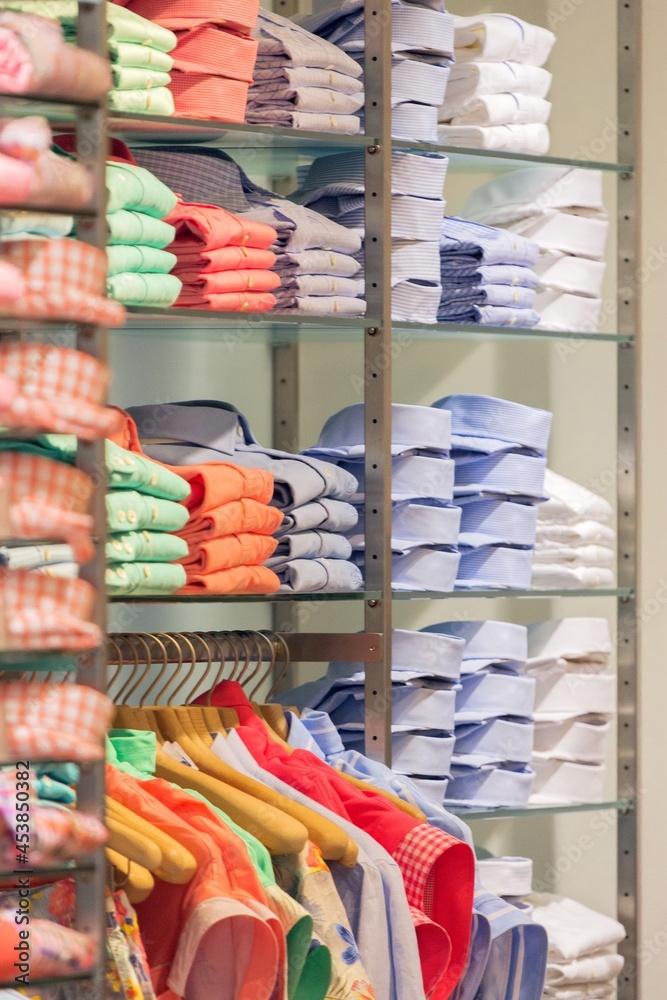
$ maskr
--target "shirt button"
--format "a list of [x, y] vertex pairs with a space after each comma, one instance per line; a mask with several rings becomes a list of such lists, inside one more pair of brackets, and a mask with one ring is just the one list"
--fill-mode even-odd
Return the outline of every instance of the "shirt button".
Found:
[[150, 570], [148, 566], [144, 565], [143, 566], [143, 572], [146, 578], [150, 578]]
[[150, 483], [153, 487], [157, 484], [158, 480], [158, 475], [156, 472], [151, 478]]
[[137, 513], [132, 510], [128, 512], [127, 517], [128, 522], [133, 524], [136, 523], [137, 519]]
[[116, 571], [118, 577], [122, 579], [126, 579], [127, 578], [127, 574], [123, 568], [119, 567]]
[[133, 547], [130, 543], [126, 543], [124, 546], [125, 551], [129, 554], [133, 554]]
[[151, 509], [151, 520], [155, 522], [158, 518], [158, 508], [154, 505]]
[[117, 513], [117, 520], [121, 523], [125, 521], [125, 512], [121, 509], [119, 509]]
[[122, 551], [123, 546], [122, 545], [119, 540], [113, 540], [112, 542], [113, 548], [117, 551]]

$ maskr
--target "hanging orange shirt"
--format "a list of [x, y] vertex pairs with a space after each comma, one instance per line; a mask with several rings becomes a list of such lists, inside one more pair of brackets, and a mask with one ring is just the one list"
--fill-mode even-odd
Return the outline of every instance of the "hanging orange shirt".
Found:
[[[197, 867], [191, 881], [183, 886], [157, 880], [149, 899], [136, 907], [155, 990], [161, 1000], [187, 996], [188, 1000], [209, 1000], [214, 991], [217, 1000], [271, 1000], [277, 982], [280, 956], [272, 926], [242, 900], [232, 883], [217, 842], [210, 835], [194, 828], [173, 810], [180, 795], [161, 779], [139, 781], [107, 764], [106, 771], [107, 791], [115, 799], [177, 840], [195, 857]], [[181, 792], [182, 798], [178, 807], [187, 811], [195, 800]]]

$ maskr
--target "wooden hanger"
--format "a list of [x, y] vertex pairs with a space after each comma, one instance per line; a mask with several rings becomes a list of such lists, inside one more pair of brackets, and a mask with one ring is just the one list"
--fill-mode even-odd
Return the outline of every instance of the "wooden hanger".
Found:
[[142, 835], [152, 839], [161, 852], [160, 864], [154, 868], [147, 866], [155, 875], [164, 881], [175, 884], [185, 884], [191, 880], [197, 867], [195, 858], [176, 840], [153, 824], [115, 800], [110, 796], [106, 796], [106, 814]]
[[144, 901], [150, 894], [154, 886], [154, 879], [149, 870], [136, 863], [131, 861], [116, 851], [107, 847], [106, 852], [107, 860], [121, 877], [120, 881], [116, 882], [115, 887], [124, 889], [130, 902], [136, 904]]

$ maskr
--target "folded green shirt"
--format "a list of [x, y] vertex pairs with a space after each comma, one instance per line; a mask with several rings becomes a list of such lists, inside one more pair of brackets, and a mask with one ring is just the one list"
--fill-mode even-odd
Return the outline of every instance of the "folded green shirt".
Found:
[[142, 455], [124, 449], [108, 439], [105, 448], [109, 485], [113, 489], [123, 488], [136, 490], [141, 493], [167, 500], [181, 501], [190, 495], [190, 487], [186, 480], [170, 470]]
[[14, 213], [10, 211], [3, 214], [0, 224], [0, 234], [4, 237], [11, 235], [27, 234], [43, 236], [51, 238], [64, 237], [70, 235], [74, 228], [74, 218], [70, 216], [49, 215], [43, 214], [38, 211], [33, 212], [23, 211]]
[[186, 573], [184, 567], [175, 563], [151, 563], [137, 562], [112, 564], [105, 570], [105, 581], [108, 595], [112, 596], [127, 595], [146, 596], [174, 593], [186, 584]]
[[167, 562], [176, 561], [188, 555], [188, 545], [186, 541], [178, 536], [165, 532], [136, 531], [117, 534], [112, 534], [106, 542], [106, 558], [109, 563], [142, 561], [147, 562]]
[[[144, 18], [124, 7], [108, 2], [106, 8], [109, 37], [116, 41], [137, 43], [151, 46], [163, 52], [169, 52], [176, 47], [177, 39], [173, 32]], [[77, 0], [12, 0], [11, 8], [58, 20], [68, 41], [76, 41], [78, 4]]]
[[109, 106], [110, 110], [147, 112], [156, 115], [170, 117], [174, 115], [175, 107], [171, 91], [166, 87], [158, 87], [154, 89], [114, 90], [109, 92]]
[[133, 490], [120, 490], [106, 493], [107, 525], [110, 532], [138, 531], [146, 529], [155, 531], [176, 532], [182, 529], [188, 521], [188, 509], [181, 504], [155, 497], [147, 497]]
[[171, 80], [170, 73], [143, 67], [125, 67], [112, 64], [111, 69], [115, 90], [148, 90], [168, 86]]
[[174, 304], [180, 293], [183, 284], [180, 279], [172, 274], [125, 272], [108, 276], [107, 283], [107, 293], [110, 298], [125, 305], [150, 306], [166, 308]]
[[134, 245], [114, 245], [107, 248], [107, 258], [108, 262], [107, 275], [111, 276], [123, 272], [158, 273], [169, 273], [177, 263], [177, 256], [170, 252], [154, 248]]
[[174, 60], [172, 56], [148, 45], [129, 42], [121, 42], [111, 39], [109, 43], [109, 50], [113, 65], [112, 67], [147, 68], [167, 74], [173, 68]]
[[106, 219], [109, 232], [108, 245], [129, 245], [136, 244], [161, 249], [165, 248], [174, 241], [176, 233], [175, 227], [159, 219], [151, 217], [145, 213], [122, 209], [107, 214]]
[[108, 194], [107, 214], [123, 209], [140, 212], [155, 218], [161, 219], [168, 215], [177, 204], [178, 199], [171, 189], [147, 169], [127, 163], [107, 162], [106, 169], [106, 185]]

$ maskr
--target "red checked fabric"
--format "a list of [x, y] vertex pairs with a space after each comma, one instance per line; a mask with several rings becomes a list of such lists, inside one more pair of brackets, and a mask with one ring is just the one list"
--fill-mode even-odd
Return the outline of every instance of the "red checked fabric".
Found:
[[171, 83], [167, 86], [173, 96], [176, 114], [183, 117], [211, 119], [236, 123], [244, 123], [249, 83], [203, 73], [182, 73], [172, 70]]
[[[54, 808], [39, 803], [31, 786], [29, 808], [33, 824], [27, 854], [27, 866], [43, 866], [79, 857], [92, 851], [107, 841], [106, 827], [94, 816], [68, 809]], [[19, 786], [16, 771], [0, 773], [0, 865], [5, 868], [13, 868], [16, 862], [17, 828], [17, 792], [26, 787], [23, 783]]]
[[259, 8], [259, 0], [133, 0], [125, 5], [139, 15], [173, 30], [191, 27], [197, 24], [208, 23], [217, 24], [242, 34], [248, 34], [256, 24]]
[[7, 633], [4, 638], [6, 649], [49, 649], [82, 650], [99, 647], [102, 640], [100, 629], [91, 622], [95, 598], [95, 589], [84, 580], [50, 577], [36, 572], [1, 569], [0, 574], [0, 609]]
[[92, 517], [87, 513], [94, 486], [92, 480], [83, 472], [66, 464], [40, 456], [14, 452], [1, 452], [0, 457], [0, 494], [6, 491], [9, 508], [9, 529], [13, 538], [47, 538], [54, 541], [66, 541], [72, 546], [76, 560], [80, 563], [88, 562], [95, 554], [90, 534], [92, 530]]
[[38, 428], [57, 433], [74, 434], [86, 440], [93, 440], [112, 435], [122, 424], [122, 416], [116, 411], [99, 405], [104, 399], [109, 379], [109, 369], [90, 355], [69, 348], [12, 342], [0, 345], [0, 373], [16, 385], [16, 394], [11, 397], [4, 393], [0, 395], [0, 423], [11, 428]]
[[9, 753], [19, 759], [40, 758], [50, 760], [91, 761], [104, 758], [103, 737], [111, 724], [114, 705], [104, 694], [86, 686], [67, 683], [26, 683], [14, 681], [0, 684], [0, 710], [4, 713]]
[[255, 64], [258, 46], [258, 42], [254, 39], [225, 30], [213, 24], [204, 24], [199, 26], [176, 32], [178, 43], [176, 49], [171, 52], [174, 63], [174, 69], [183, 72], [205, 73], [243, 81], [249, 84], [253, 83], [253, 71]]
[[107, 260], [105, 252], [79, 240], [63, 239], [31, 239], [26, 240], [9, 240], [0, 244], [0, 259], [19, 269], [25, 282], [24, 295], [10, 308], [11, 315], [36, 319], [70, 320], [76, 323], [97, 323], [103, 326], [122, 326], [125, 319], [125, 308], [103, 296], [107, 271]]

